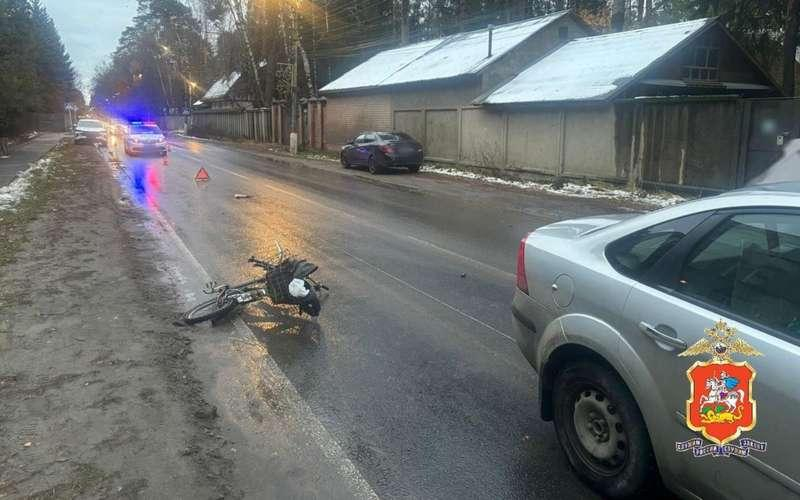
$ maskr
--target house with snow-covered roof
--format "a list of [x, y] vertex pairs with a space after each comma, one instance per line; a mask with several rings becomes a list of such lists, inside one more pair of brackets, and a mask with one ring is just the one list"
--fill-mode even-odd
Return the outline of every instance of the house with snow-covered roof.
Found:
[[[320, 90], [327, 97], [325, 128], [327, 146], [334, 148], [364, 130], [391, 129], [408, 133], [423, 143], [427, 159], [515, 173], [523, 177], [551, 176], [624, 182], [633, 180], [657, 184], [718, 189], [732, 188], [742, 181], [748, 138], [777, 127], [781, 112], [762, 127], [751, 126], [742, 100], [777, 97], [782, 94], [773, 80], [714, 17], [596, 36], [568, 11], [483, 30], [459, 34], [381, 52]], [[763, 138], [775, 144], [775, 136]], [[759, 123], [770, 117], [758, 115]]]
[[320, 93], [327, 99], [325, 114], [325, 142], [328, 147], [336, 148], [365, 130], [403, 130], [424, 142], [430, 154], [435, 157], [452, 158], [457, 152], [460, 109], [473, 106], [472, 101], [500, 83], [517, 74], [520, 70], [571, 39], [591, 34], [592, 30], [570, 10], [516, 22], [432, 39], [380, 52], [320, 89]]
[[501, 142], [507, 145], [503, 157], [496, 160], [507, 169], [533, 170], [558, 176], [599, 178], [611, 180], [638, 179], [662, 185], [688, 185], [718, 189], [735, 188], [742, 158], [740, 152], [743, 120], [741, 99], [781, 96], [777, 85], [714, 17], [572, 40], [520, 71], [517, 75], [472, 101], [482, 109], [475, 112], [475, 123], [508, 122], [496, 132], [484, 125], [475, 127], [482, 132], [465, 139], [473, 150], [462, 151], [461, 159], [476, 159], [477, 153]]

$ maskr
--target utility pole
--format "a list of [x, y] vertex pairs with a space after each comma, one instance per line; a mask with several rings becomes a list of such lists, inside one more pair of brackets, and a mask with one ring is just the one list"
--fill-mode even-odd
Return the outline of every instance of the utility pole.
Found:
[[298, 132], [297, 120], [298, 96], [299, 92], [298, 83], [298, 75], [299, 43], [295, 38], [293, 50], [294, 50], [291, 78], [291, 108], [290, 127], [293, 132]]

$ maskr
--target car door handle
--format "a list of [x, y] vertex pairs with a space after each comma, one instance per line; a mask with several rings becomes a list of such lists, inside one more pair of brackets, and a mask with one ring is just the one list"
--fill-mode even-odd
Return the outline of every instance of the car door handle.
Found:
[[640, 322], [639, 325], [640, 330], [646, 335], [656, 341], [667, 345], [677, 349], [685, 350], [687, 347], [687, 343], [679, 338], [668, 335], [660, 331], [653, 326], [645, 322]]

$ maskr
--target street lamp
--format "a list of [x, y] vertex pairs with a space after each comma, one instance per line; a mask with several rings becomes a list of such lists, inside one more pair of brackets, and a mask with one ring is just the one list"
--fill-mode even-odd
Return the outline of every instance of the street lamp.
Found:
[[191, 109], [193, 102], [193, 92], [197, 84], [196, 82], [189, 80], [187, 81], [189, 88], [189, 109]]

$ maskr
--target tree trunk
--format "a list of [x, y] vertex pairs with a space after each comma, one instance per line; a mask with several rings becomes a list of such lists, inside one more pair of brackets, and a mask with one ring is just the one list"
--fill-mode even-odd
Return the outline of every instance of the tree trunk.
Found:
[[654, 18], [655, 14], [654, 9], [653, 0], [646, 0], [645, 6], [644, 21], [644, 26], [648, 27], [654, 24]]
[[400, 36], [401, 44], [405, 44], [409, 43], [409, 0], [401, 0], [400, 17]]
[[228, 0], [228, 4], [235, 23], [242, 36], [253, 74], [253, 79], [256, 89], [256, 98], [259, 106], [264, 106], [264, 101], [259, 76], [258, 67], [252, 49], [247, 28], [246, 20], [244, 18], [239, 0]]
[[797, 43], [798, 21], [798, 15], [800, 12], [800, 0], [787, 0], [787, 6], [786, 19], [784, 27], [783, 48], [783, 55], [782, 59], [783, 69], [783, 90], [785, 95], [792, 97], [795, 95], [795, 58]]
[[626, 0], [612, 0], [611, 7], [610, 25], [609, 27], [611, 32], [619, 32], [623, 30], [624, 26]]

